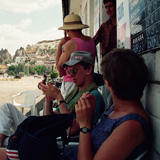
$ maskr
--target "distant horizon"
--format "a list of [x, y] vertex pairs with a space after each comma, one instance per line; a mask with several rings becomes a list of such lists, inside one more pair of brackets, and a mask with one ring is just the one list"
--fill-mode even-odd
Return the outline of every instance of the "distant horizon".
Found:
[[7, 49], [9, 53], [13, 56], [15, 54], [16, 50], [22, 48], [20, 47], [26, 48], [27, 45], [31, 45], [31, 46], [39, 42], [48, 40], [47, 41], [60, 39], [64, 36], [64, 32], [59, 30], [58, 31], [58, 27], [63, 25], [62, 10], [62, 6], [61, 1], [43, 0], [33, 0], [29, 2], [27, 1], [29, 0], [18, 1], [20, 0], [14, 0], [14, 3], [12, 3], [12, 0], [8, 0], [1, 2], [0, 9], [0, 36], [1, 34], [0, 41], [0, 49]]

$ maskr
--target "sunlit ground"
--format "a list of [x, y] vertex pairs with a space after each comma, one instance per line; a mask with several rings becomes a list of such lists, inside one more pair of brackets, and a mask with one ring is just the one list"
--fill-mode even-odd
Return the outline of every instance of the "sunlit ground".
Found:
[[[18, 94], [20, 92], [26, 90], [39, 90], [41, 93], [40, 98], [39, 96], [36, 100], [36, 102], [39, 102], [44, 96], [41, 91], [37, 88], [37, 84], [42, 80], [42, 77], [35, 77], [34, 79], [34, 76], [26, 77], [22, 77], [21, 79], [17, 79], [17, 80], [12, 78], [12, 80], [10, 77], [7, 79], [2, 76], [0, 76], [0, 105], [2, 105], [4, 103], [12, 103], [12, 95]], [[19, 102], [23, 101], [21, 100], [21, 99], [17, 101]]]

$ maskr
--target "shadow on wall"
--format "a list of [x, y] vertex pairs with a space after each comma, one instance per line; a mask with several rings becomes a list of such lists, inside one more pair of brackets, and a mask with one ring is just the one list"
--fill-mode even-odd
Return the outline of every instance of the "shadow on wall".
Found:
[[145, 109], [148, 113], [151, 119], [152, 126], [153, 138], [152, 145], [147, 155], [146, 159], [151, 160], [159, 160], [160, 158], [160, 125], [160, 108], [159, 104], [160, 98], [160, 85], [151, 83], [148, 83], [145, 89], [144, 94], [142, 98], [142, 103], [144, 104], [145, 108]]

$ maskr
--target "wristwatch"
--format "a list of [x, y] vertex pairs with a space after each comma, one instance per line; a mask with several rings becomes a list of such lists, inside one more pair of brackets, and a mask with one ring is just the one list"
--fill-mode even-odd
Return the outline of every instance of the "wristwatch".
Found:
[[86, 127], [82, 127], [81, 129], [80, 127], [80, 131], [84, 133], [87, 133], [92, 131], [93, 130]]
[[65, 100], [58, 100], [57, 102], [58, 106], [62, 103], [65, 103]]

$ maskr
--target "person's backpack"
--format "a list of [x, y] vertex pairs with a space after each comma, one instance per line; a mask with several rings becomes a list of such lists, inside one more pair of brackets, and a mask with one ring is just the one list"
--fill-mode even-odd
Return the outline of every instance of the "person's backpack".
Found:
[[17, 128], [16, 132], [10, 137], [7, 149], [6, 151], [8, 160], [17, 159], [15, 158], [22, 160], [58, 160], [60, 156], [61, 150], [58, 148], [57, 143], [57, 137], [61, 137], [63, 144], [62, 148], [64, 148], [65, 144], [67, 144], [69, 140], [69, 136], [67, 136], [67, 132], [66, 131], [68, 127], [71, 127], [73, 119], [73, 116], [70, 114], [54, 114], [56, 115], [41, 116], [37, 117], [35, 116], [31, 116], [24, 120]]

